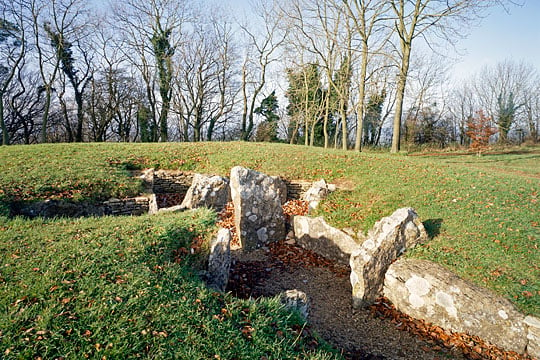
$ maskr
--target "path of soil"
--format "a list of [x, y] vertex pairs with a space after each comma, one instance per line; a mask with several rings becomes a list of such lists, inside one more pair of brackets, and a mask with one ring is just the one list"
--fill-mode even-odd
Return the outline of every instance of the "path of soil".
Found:
[[457, 349], [448, 349], [437, 346], [434, 342], [423, 340], [407, 332], [397, 329], [401, 324], [377, 316], [375, 308], [363, 310], [353, 310], [351, 302], [351, 289], [347, 269], [331, 263], [299, 247], [280, 242], [268, 249], [247, 253], [240, 251], [234, 253], [229, 285], [227, 290], [241, 298], [267, 296], [275, 296], [286, 290], [297, 289], [306, 293], [310, 303], [310, 313], [308, 319], [311, 328], [325, 340], [341, 351], [346, 359], [464, 359], [463, 354]]
[[[220, 214], [219, 226], [230, 229], [234, 235], [230, 246], [234, 249], [227, 291], [240, 298], [253, 298], [275, 296], [287, 290], [297, 289], [305, 292], [310, 303], [310, 313], [308, 317], [308, 327], [340, 351], [346, 359], [491, 359], [503, 359], [507, 360], [530, 359], [530, 357], [503, 351], [477, 337], [461, 333], [450, 333], [441, 328], [410, 317], [398, 311], [383, 298], [368, 309], [360, 310], [352, 308], [352, 291], [349, 279], [350, 268], [341, 266], [312, 252], [297, 246], [290, 233], [288, 239], [272, 243], [268, 248], [250, 252], [243, 252], [240, 248], [240, 242], [235, 232], [234, 217], [234, 206], [230, 202]], [[293, 200], [282, 206], [286, 217], [306, 214], [308, 210], [306, 201]]]

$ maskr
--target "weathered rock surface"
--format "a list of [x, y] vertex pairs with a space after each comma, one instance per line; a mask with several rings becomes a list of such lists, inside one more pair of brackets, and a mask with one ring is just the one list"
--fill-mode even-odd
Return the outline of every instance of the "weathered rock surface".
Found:
[[157, 199], [156, 195], [152, 193], [153, 194], [148, 195], [149, 202], [149, 206], [148, 213], [151, 215], [157, 214], [159, 211], [158, 202], [157, 204]]
[[527, 316], [524, 321], [528, 328], [527, 341], [528, 339], [527, 349], [527, 353], [533, 357], [533, 358], [540, 359], [540, 319], [532, 316]]
[[310, 210], [314, 209], [318, 207], [320, 201], [326, 198], [330, 192], [337, 190], [335, 186], [331, 184], [327, 184], [325, 180], [322, 179], [318, 181], [313, 183], [309, 189], [302, 195], [301, 199], [308, 202]]
[[207, 285], [219, 291], [224, 291], [227, 285], [229, 277], [229, 273], [231, 262], [231, 254], [230, 245], [232, 237], [231, 232], [227, 229], [222, 228], [218, 232], [217, 237], [212, 241], [210, 251], [208, 262]]
[[358, 249], [360, 246], [353, 238], [344, 232], [327, 224], [323, 217], [312, 218], [304, 216], [295, 216], [293, 220], [294, 232], [297, 243], [303, 247], [327, 258], [338, 262], [345, 265], [349, 264], [349, 259], [354, 250]]
[[309, 301], [307, 296], [305, 292], [295, 289], [291, 290], [288, 290], [281, 294], [280, 298], [285, 307], [292, 310], [297, 310], [306, 320], [309, 314]]
[[473, 334], [503, 349], [524, 353], [527, 345], [527, 327], [524, 321], [525, 316], [517, 311], [513, 305], [507, 300], [498, 296], [490, 291], [467, 282], [438, 264], [424, 260], [412, 259], [400, 259], [390, 266], [385, 276], [384, 295], [401, 311], [415, 318], [423, 319], [448, 330]]
[[235, 225], [242, 247], [246, 250], [252, 250], [266, 245], [271, 242], [284, 239], [286, 234], [284, 218], [281, 201], [283, 185], [281, 180], [266, 175], [253, 170], [240, 167], [234, 167], [231, 171], [230, 183], [232, 200], [234, 205], [235, 215]]
[[288, 191], [286, 183], [279, 177], [275, 176], [270, 177], [274, 180], [274, 183], [277, 189], [278, 194], [282, 205], [286, 203], [287, 201], [288, 195]]
[[203, 207], [213, 208], [219, 211], [230, 201], [229, 179], [219, 176], [210, 176], [199, 174], [194, 174], [192, 184], [188, 190], [181, 206], [188, 209]]
[[350, 277], [352, 288], [353, 304], [356, 308], [369, 306], [382, 294], [385, 274], [391, 263], [408, 248], [426, 240], [428, 236], [426, 231], [415, 211], [411, 208], [403, 208], [395, 211], [391, 216], [383, 218], [374, 225], [373, 229], [369, 231], [368, 237], [357, 250], [352, 253], [350, 259], [351, 273]]

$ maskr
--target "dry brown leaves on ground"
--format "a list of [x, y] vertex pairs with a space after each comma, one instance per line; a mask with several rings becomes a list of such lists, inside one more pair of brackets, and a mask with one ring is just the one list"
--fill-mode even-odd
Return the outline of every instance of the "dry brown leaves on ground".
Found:
[[391, 319], [398, 329], [409, 332], [425, 340], [432, 345], [431, 348], [425, 347], [424, 351], [440, 351], [442, 346], [448, 349], [459, 348], [467, 358], [473, 359], [508, 360], [532, 360], [532, 358], [526, 355], [521, 355], [514, 352], [504, 351], [484, 341], [477, 336], [473, 336], [463, 333], [454, 333], [443, 329], [437, 326], [418, 319], [415, 319], [399, 311], [385, 298], [380, 298], [375, 304], [370, 307], [371, 313], [375, 316]]

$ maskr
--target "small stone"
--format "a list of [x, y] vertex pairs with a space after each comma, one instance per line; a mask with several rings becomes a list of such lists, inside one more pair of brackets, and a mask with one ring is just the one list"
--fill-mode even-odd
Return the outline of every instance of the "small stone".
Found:
[[302, 316], [303, 316], [306, 320], [309, 314], [309, 303], [307, 295], [302, 291], [295, 289], [291, 290], [288, 290], [281, 294], [281, 300], [283, 304], [284, 304], [286, 308], [299, 311]]

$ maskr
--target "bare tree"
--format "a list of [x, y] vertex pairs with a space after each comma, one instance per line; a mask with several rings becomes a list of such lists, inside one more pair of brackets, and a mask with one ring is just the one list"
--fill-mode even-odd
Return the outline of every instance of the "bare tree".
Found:
[[368, 66], [371, 58], [380, 52], [386, 41], [389, 34], [382, 25], [388, 20], [387, 13], [389, 5], [388, 1], [370, 0], [353, 0], [351, 1], [343, 1], [345, 11], [349, 18], [353, 20], [355, 32], [359, 37], [360, 57], [360, 62], [358, 76], [357, 128], [356, 133], [355, 150], [360, 152], [362, 145], [363, 131], [364, 111], [366, 92], [366, 86], [368, 79]]
[[22, 2], [17, 0], [3, 2], [0, 6], [0, 56], [4, 59], [0, 63], [0, 129], [2, 132], [2, 140], [1, 145], [9, 145], [9, 134], [4, 117], [4, 98], [14, 78], [21, 68], [23, 64], [27, 49], [27, 31], [24, 16], [24, 8]]
[[403, 110], [404, 98], [414, 40], [420, 38], [424, 40], [428, 46], [433, 45], [432, 39], [436, 38], [451, 43], [457, 38], [464, 36], [463, 29], [473, 21], [479, 19], [483, 10], [489, 7], [508, 2], [501, 0], [389, 0], [393, 17], [394, 28], [396, 36], [395, 49], [397, 55], [398, 73], [396, 106], [393, 124], [392, 152], [398, 152], [400, 148], [401, 122]]
[[[322, 73], [322, 78], [325, 87], [323, 103], [324, 108], [323, 125], [324, 147], [329, 147], [329, 134], [328, 127], [335, 110], [337, 110], [342, 124], [343, 148], [347, 148], [347, 111], [350, 98], [350, 90], [352, 71], [353, 54], [351, 44], [353, 35], [350, 20], [343, 11], [341, 2], [334, 1], [296, 0], [290, 2], [282, 10], [289, 20], [290, 36], [290, 42], [294, 42], [294, 47], [299, 51], [309, 53], [310, 62], [317, 62]], [[320, 119], [314, 118], [310, 120], [312, 130]], [[314, 131], [311, 132], [310, 144], [313, 144]], [[313, 103], [314, 107], [322, 105]], [[297, 64], [302, 68], [305, 64]]]
[[183, 139], [187, 142], [191, 137], [193, 141], [212, 140], [218, 126], [225, 126], [229, 115], [232, 111], [236, 102], [235, 74], [234, 63], [234, 43], [231, 24], [222, 18], [214, 16], [205, 19], [201, 13], [198, 23], [194, 24], [189, 34], [190, 41], [185, 43], [179, 50], [175, 62], [178, 74], [175, 81], [176, 89], [174, 100], [174, 107], [181, 120], [180, 126]]
[[[139, 71], [146, 85], [147, 100], [150, 107], [153, 124], [152, 128], [151, 141], [168, 141], [168, 119], [172, 96], [173, 65], [172, 60], [175, 52], [182, 40], [182, 28], [185, 22], [187, 7], [186, 3], [173, 0], [129, 0], [124, 2], [118, 3], [114, 7], [114, 18], [117, 30], [123, 34], [123, 43], [118, 45], [125, 50], [124, 54]], [[156, 95], [156, 86], [159, 94], [159, 104]]]
[[278, 50], [285, 40], [288, 33], [281, 27], [282, 18], [278, 10], [276, 1], [267, 1], [261, 0], [252, 6], [257, 16], [257, 20], [261, 22], [260, 27], [255, 27], [239, 24], [246, 39], [246, 48], [242, 67], [241, 80], [241, 90], [243, 105], [242, 109], [241, 132], [241, 139], [245, 141], [249, 139], [252, 134], [254, 126], [254, 110], [261, 94], [267, 82], [267, 73], [271, 64], [277, 61]]
[[515, 62], [511, 60], [505, 60], [491, 67], [489, 66], [484, 67], [477, 75], [475, 79], [475, 90], [482, 108], [491, 117], [498, 127], [499, 141], [504, 142], [508, 141], [508, 134], [514, 125], [519, 122], [520, 118], [525, 117], [526, 105], [530, 98], [530, 94], [538, 77], [536, 69], [530, 64], [522, 62]]
[[[57, 57], [60, 64], [60, 68], [64, 76], [63, 83], [69, 83], [73, 92], [76, 105], [76, 124], [74, 137], [71, 130], [69, 132], [69, 141], [83, 142], [84, 98], [85, 91], [91, 76], [92, 66], [91, 62], [92, 58], [90, 47], [85, 41], [88, 35], [89, 25], [87, 14], [87, 10], [84, 2], [78, 2], [72, 1], [65, 7], [54, 8], [55, 4], [53, 1], [53, 7], [54, 13], [63, 11], [73, 13], [73, 21], [70, 25], [67, 32], [63, 23], [59, 20], [59, 16], [53, 16], [52, 21], [48, 21], [43, 24], [43, 28]], [[69, 125], [68, 118], [66, 120]]]
[[80, 18], [84, 15], [86, 2], [82, 0], [52, 0], [48, 1], [40, 0], [28, 0], [26, 4], [29, 15], [29, 20], [33, 30], [34, 46], [37, 57], [39, 72], [43, 82], [42, 91], [45, 95], [45, 105], [42, 118], [42, 142], [47, 142], [47, 131], [49, 114], [54, 87], [54, 83], [57, 78], [59, 72], [66, 64], [62, 62], [65, 57], [65, 49], [62, 44], [66, 44], [67, 39], [80, 39], [81, 33], [81, 25], [79, 22]]
[[8, 92], [7, 122], [10, 123], [9, 130], [11, 142], [29, 144], [39, 141], [39, 125], [36, 121], [40, 116], [43, 109], [43, 100], [38, 94], [41, 82], [40, 76], [37, 72], [28, 70], [27, 68], [19, 67], [17, 74], [17, 81], [13, 81]]
[[540, 136], [540, 74], [537, 74], [536, 79], [532, 80], [531, 88], [525, 93], [524, 104], [524, 110], [530, 138], [536, 144], [540, 139], [539, 134]]

